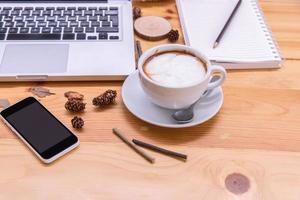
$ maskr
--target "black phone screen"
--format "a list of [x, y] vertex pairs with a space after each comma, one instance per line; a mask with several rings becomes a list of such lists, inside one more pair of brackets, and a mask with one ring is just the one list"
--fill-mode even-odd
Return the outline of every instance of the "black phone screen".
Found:
[[45, 108], [37, 101], [33, 98], [26, 98], [30, 100], [24, 100], [13, 106], [7, 111], [2, 111], [1, 113], [9, 124], [35, 149], [38, 153], [42, 155], [47, 152], [46, 157], [50, 157], [62, 150], [73, 143], [78, 139], [59, 121]]

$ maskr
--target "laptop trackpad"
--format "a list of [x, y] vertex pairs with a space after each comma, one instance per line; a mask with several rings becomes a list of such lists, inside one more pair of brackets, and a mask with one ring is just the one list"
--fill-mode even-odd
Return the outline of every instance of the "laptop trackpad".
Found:
[[0, 72], [3, 73], [29, 74], [38, 74], [59, 73], [67, 71], [67, 66], [69, 50], [69, 45], [65, 44], [54, 44], [50, 45], [38, 44], [8, 44], [5, 49], [0, 68]]

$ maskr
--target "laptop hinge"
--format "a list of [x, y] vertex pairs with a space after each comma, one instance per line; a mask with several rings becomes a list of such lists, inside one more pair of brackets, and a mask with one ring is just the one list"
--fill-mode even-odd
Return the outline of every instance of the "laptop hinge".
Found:
[[43, 81], [47, 80], [48, 76], [46, 75], [17, 75], [16, 78], [16, 80], [25, 81]]

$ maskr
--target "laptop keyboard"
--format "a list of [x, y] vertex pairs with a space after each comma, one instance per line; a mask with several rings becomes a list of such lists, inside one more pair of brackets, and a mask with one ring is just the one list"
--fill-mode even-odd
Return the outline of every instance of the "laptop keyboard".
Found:
[[0, 7], [0, 40], [120, 40], [119, 23], [119, 7], [108, 7], [103, 6], [99, 7]]

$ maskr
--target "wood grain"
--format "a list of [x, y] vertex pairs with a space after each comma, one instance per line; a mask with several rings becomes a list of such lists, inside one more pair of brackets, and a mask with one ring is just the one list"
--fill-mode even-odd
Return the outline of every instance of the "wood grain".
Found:
[[[175, 130], [156, 127], [148, 124], [136, 118], [126, 110], [119, 94], [115, 105], [102, 109], [97, 109], [91, 104], [92, 98], [109, 89], [116, 89], [120, 95], [122, 82], [14, 83], [0, 83], [0, 99], [5, 98], [14, 103], [30, 95], [28, 87], [41, 86], [49, 88], [55, 95], [40, 99], [42, 103], [76, 134], [82, 142], [79, 148], [50, 166], [42, 165], [4, 125], [0, 122], [0, 199], [148, 199], [258, 199], [285, 200], [300, 199], [299, 185], [300, 181], [300, 125], [300, 67], [300, 2], [296, 0], [262, 0], [260, 2], [270, 26], [286, 60], [283, 68], [276, 70], [255, 70], [229, 71], [228, 78], [224, 86], [225, 103], [219, 114], [208, 122], [196, 127]], [[130, 137], [188, 154], [189, 160], [185, 163], [150, 152], [156, 159], [156, 164], [150, 165], [120, 142], [111, 132], [112, 127], [120, 128]], [[70, 121], [73, 116], [64, 109], [65, 98], [63, 93], [70, 90], [84, 94], [88, 109], [81, 115], [85, 121], [85, 128], [81, 131], [72, 130]], [[165, 0], [160, 2], [144, 3], [134, 3], [142, 8], [143, 15], [157, 15], [167, 18], [175, 29], [181, 29], [174, 1]], [[225, 189], [224, 180], [229, 173], [240, 172], [250, 179], [251, 186], [250, 191], [242, 195], [234, 195]], [[141, 42], [143, 50], [161, 44], [167, 43], [167, 39], [156, 42], [145, 41], [137, 37]], [[183, 43], [182, 33], [177, 43]]]
[[[189, 160], [185, 163], [156, 153], [150, 152], [157, 158], [157, 162], [154, 166], [146, 162], [122, 143], [118, 143], [117, 137], [114, 143], [95, 143], [85, 142], [73, 152], [50, 166], [43, 165], [15, 140], [0, 140], [0, 158], [5, 160], [1, 165], [0, 169], [6, 173], [0, 173], [0, 199], [20, 199], [24, 200], [41, 199], [59, 199], [63, 200], [76, 199], [147, 199], [151, 200], [172, 199], [230, 200], [237, 199], [263, 200], [267, 199], [278, 200], [298, 200], [300, 196], [299, 190], [300, 178], [300, 157], [298, 153], [258, 151], [254, 150], [235, 150], [211, 148], [189, 147], [184, 146], [176, 148], [181, 151], [189, 154]], [[246, 193], [239, 195], [232, 194], [225, 188], [224, 181], [227, 176], [233, 173], [240, 173], [246, 176], [250, 181], [250, 188]], [[164, 146], [168, 148], [175, 148], [174, 146]]]

